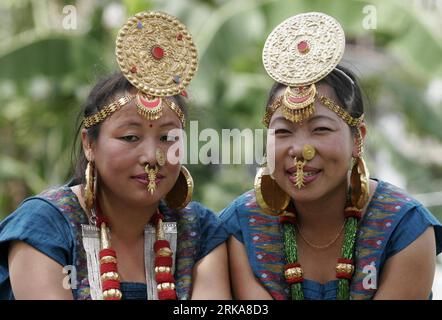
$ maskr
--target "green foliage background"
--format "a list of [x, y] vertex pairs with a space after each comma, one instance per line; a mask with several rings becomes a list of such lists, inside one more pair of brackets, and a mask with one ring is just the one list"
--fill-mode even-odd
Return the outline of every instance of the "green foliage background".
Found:
[[[115, 17], [111, 26], [103, 20], [113, 8], [123, 9], [123, 23], [128, 16], [143, 10], [161, 10], [176, 16], [187, 25], [195, 40], [200, 59], [199, 69], [190, 87], [191, 119], [199, 121], [199, 129], [262, 128], [260, 122], [271, 81], [262, 67], [261, 52], [266, 37], [277, 24], [298, 12], [319, 11], [332, 15], [343, 25], [347, 38], [347, 50], [344, 60], [360, 77], [368, 102], [366, 113], [369, 127], [369, 135], [366, 156], [372, 176], [387, 179], [392, 171], [412, 195], [428, 194], [422, 199], [432, 212], [442, 219], [442, 193], [442, 167], [442, 100], [441, 96], [442, 86], [442, 6], [439, 1], [394, 0], [390, 1], [294, 0], [165, 0], [161, 1], [127, 0], [122, 1], [50, 0], [2, 0], [0, 6], [0, 219], [12, 212], [23, 199], [52, 185], [65, 183], [71, 175], [73, 143], [79, 110], [93, 84], [102, 76], [118, 69], [114, 60], [114, 41], [120, 25]], [[216, 210], [220, 210], [238, 195], [252, 187], [255, 170], [253, 165], [200, 165], [188, 165], [195, 181], [195, 199]], [[73, 30], [62, 28], [69, 4], [75, 7], [77, 15], [77, 28]], [[376, 10], [376, 29], [362, 27], [372, 9]]]

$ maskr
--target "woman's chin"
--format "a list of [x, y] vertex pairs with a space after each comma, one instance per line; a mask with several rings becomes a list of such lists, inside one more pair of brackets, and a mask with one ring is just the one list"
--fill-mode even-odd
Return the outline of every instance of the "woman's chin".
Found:
[[144, 190], [138, 190], [134, 192], [133, 193], [131, 199], [132, 197], [132, 203], [137, 206], [144, 206], [148, 207], [153, 205], [159, 202], [164, 196], [162, 191], [157, 189], [153, 190], [153, 192], [149, 191], [146, 187]]

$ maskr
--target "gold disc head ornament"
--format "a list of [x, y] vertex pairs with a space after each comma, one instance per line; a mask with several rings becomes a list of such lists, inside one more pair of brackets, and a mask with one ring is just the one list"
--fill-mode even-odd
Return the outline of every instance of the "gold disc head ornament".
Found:
[[122, 97], [94, 114], [84, 119], [85, 129], [101, 122], [134, 99], [139, 115], [149, 120], [155, 120], [161, 118], [163, 107], [166, 105], [176, 113], [184, 128], [185, 116], [179, 107], [171, 99], [161, 99], [164, 97], [179, 94], [186, 96], [185, 88], [189, 84], [197, 69], [198, 60], [197, 51], [191, 36], [184, 25], [174, 17], [161, 12], [141, 12], [130, 18], [120, 30], [116, 40], [116, 60], [124, 76], [138, 91], [135, 95], [130, 94]]
[[130, 18], [120, 30], [116, 40], [116, 53], [117, 61], [122, 72], [131, 84], [146, 95], [157, 97], [171, 96], [181, 93], [190, 82], [197, 69], [197, 51], [191, 36], [184, 25], [174, 17], [162, 12], [142, 12]]
[[314, 102], [316, 95], [315, 83], [327, 76], [339, 63], [345, 50], [345, 35], [341, 26], [333, 17], [317, 12], [308, 12], [290, 17], [277, 26], [270, 34], [265, 43], [262, 55], [263, 64], [266, 71], [272, 79], [287, 86], [282, 99], [283, 113], [284, 117], [293, 122], [301, 122], [314, 113]]

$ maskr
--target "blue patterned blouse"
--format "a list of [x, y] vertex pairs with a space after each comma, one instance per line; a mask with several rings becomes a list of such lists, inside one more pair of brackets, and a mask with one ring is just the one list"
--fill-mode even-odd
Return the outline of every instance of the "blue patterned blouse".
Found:
[[[76, 196], [68, 186], [64, 185], [60, 187], [51, 189], [37, 196], [26, 199], [15, 211], [0, 223], [0, 299], [14, 299], [9, 276], [8, 265], [8, 251], [10, 242], [16, 240], [24, 241], [63, 266], [75, 266], [78, 286], [72, 292], [75, 299], [91, 299], [87, 270], [87, 260], [82, 241], [81, 225], [89, 223], [86, 215], [80, 205]], [[187, 207], [177, 212], [171, 210], [161, 203], [159, 208], [165, 217], [164, 221], [176, 221], [178, 234], [175, 267], [176, 291], [179, 299], [186, 299], [190, 298], [192, 271], [193, 265], [226, 240], [227, 235], [219, 220], [214, 213], [196, 202], [191, 202]], [[123, 294], [123, 299], [145, 299], [147, 295], [146, 285], [142, 283], [134, 283], [122, 282], [121, 286]]]
[[[375, 270], [379, 271], [373, 276], [379, 284], [379, 276], [386, 260], [408, 246], [416, 239], [430, 226], [434, 227], [436, 238], [436, 255], [442, 251], [442, 227], [439, 221], [425, 208], [417, 201], [398, 188], [386, 182], [378, 181], [378, 185], [365, 214], [359, 223], [359, 232], [357, 236], [355, 252], [355, 273], [351, 282], [351, 299], [371, 299], [376, 292], [375, 285], [363, 281]], [[263, 213], [256, 201], [254, 191], [252, 190], [240, 196], [230, 205], [221, 212], [220, 216], [228, 233], [240, 241], [245, 245], [249, 261], [255, 276], [265, 287], [274, 299], [289, 299], [289, 289], [284, 279], [283, 272], [284, 261], [282, 235], [278, 218]], [[303, 284], [304, 298], [309, 299], [336, 299], [338, 280], [334, 280], [323, 284], [305, 278]]]

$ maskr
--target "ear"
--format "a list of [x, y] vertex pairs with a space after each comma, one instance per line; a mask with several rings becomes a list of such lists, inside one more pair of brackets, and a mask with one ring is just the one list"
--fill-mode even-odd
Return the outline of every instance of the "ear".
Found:
[[81, 131], [81, 133], [82, 145], [85, 156], [88, 161], [93, 161], [94, 159], [94, 144], [92, 140], [89, 136], [87, 130], [88, 129], [83, 128]]
[[357, 157], [360, 156], [358, 147], [360, 143], [359, 139], [362, 139], [362, 143], [364, 146], [365, 139], [367, 132], [367, 128], [365, 122], [363, 122], [359, 124], [358, 128], [360, 132], [360, 135], [356, 133], [356, 134], [353, 135], [353, 148], [352, 155], [353, 157]]

